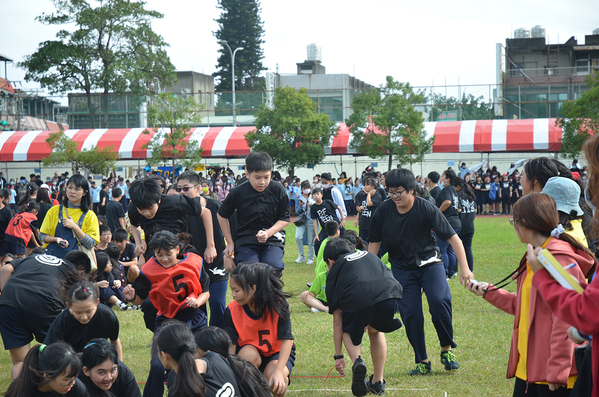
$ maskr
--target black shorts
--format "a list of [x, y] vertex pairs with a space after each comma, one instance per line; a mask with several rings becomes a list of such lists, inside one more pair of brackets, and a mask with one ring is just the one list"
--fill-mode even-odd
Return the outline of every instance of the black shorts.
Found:
[[25, 255], [25, 246], [12, 242], [8, 241], [5, 239], [0, 245], [0, 256], [6, 256], [7, 253], [11, 253], [14, 255]]
[[[271, 361], [279, 359], [279, 352], [276, 353], [270, 356], [265, 356], [258, 350], [261, 360], [261, 364], [258, 369], [262, 373], [264, 373], [265, 368]], [[293, 343], [289, 358], [287, 361], [286, 366], [289, 372], [290, 377], [295, 361], [295, 355], [296, 347], [295, 343]], [[236, 351], [237, 355], [243, 346], [237, 346]]]
[[349, 334], [354, 345], [356, 346], [361, 345], [365, 327], [369, 325], [378, 331], [386, 333], [395, 331], [401, 328], [402, 324], [399, 318], [395, 318], [395, 314], [399, 312], [399, 299], [393, 297], [358, 311], [347, 312], [342, 310], [342, 319], [343, 331]]
[[41, 317], [24, 311], [14, 307], [6, 305], [0, 305], [0, 330], [5, 350], [21, 347], [29, 344], [34, 338], [39, 342], [43, 343], [46, 335], [54, 318]]

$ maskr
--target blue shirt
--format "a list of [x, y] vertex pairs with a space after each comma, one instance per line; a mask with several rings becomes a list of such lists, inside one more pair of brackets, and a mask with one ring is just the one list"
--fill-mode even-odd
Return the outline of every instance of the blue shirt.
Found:
[[90, 194], [92, 199], [92, 203], [99, 203], [100, 201], [100, 193], [101, 189], [100, 187], [96, 187], [95, 189], [90, 187]]

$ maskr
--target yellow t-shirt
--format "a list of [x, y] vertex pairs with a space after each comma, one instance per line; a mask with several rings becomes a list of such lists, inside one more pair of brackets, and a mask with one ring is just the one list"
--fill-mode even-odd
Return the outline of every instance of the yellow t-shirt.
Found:
[[[517, 378], [527, 381], [527, 373], [526, 369], [527, 361], [527, 338], [528, 334], [530, 299], [532, 281], [534, 274], [527, 261], [526, 266], [527, 271], [523, 283], [520, 296], [521, 302], [521, 311], [518, 326], [518, 349], [519, 357], [515, 375]], [[577, 377], [571, 375], [568, 379], [567, 388], [572, 389]], [[547, 384], [547, 382], [536, 382], [536, 384]], [[546, 243], [542, 246], [545, 247]]]
[[[59, 212], [60, 205], [57, 205], [50, 208], [47, 213], [40, 229], [40, 232], [50, 236], [54, 236], [59, 217]], [[90, 210], [83, 221], [81, 230], [95, 240], [96, 244], [100, 242], [99, 223], [96, 214]], [[67, 218], [69, 216], [77, 223], [83, 212], [77, 208], [67, 208], [63, 205], [63, 218]], [[49, 243], [44, 244], [45, 249]]]
[[573, 237], [580, 242], [583, 246], [588, 248], [588, 243], [582, 227], [582, 220], [580, 219], [575, 219], [570, 221], [571, 224], [573, 228], [573, 230], [566, 231], [566, 235], [567, 234]]

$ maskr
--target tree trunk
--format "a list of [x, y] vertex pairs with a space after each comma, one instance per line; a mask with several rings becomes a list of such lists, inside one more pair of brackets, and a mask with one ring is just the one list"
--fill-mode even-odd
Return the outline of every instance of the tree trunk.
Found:
[[392, 165], [393, 155], [392, 153], [389, 153], [388, 167], [388, 171], [390, 171], [392, 169]]
[[91, 124], [91, 128], [93, 129], [97, 128], [96, 124], [95, 115], [95, 108], [92, 100], [92, 96], [90, 91], [88, 91], [87, 93], [86, 91], [87, 97], [88, 107], [90, 118]]

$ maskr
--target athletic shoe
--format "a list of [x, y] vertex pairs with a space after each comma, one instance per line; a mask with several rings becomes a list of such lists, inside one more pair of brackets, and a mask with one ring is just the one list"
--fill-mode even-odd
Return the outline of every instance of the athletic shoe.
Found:
[[132, 310], [141, 310], [141, 307], [137, 305], [132, 305], [130, 306]]
[[315, 262], [311, 259], [307, 259], [309, 260], [305, 263], [308, 265], [313, 265], [314, 263]]
[[366, 374], [367, 370], [364, 362], [360, 355], [353, 364], [352, 371], [353, 372], [352, 379], [352, 383], [351, 388], [354, 396], [365, 396], [368, 392], [366, 381]]
[[312, 307], [311, 310], [311, 312], [315, 313], [319, 313], [322, 312], [318, 309], [314, 307]]
[[373, 376], [372, 374], [370, 378], [366, 383], [369, 393], [380, 396], [384, 396], [385, 394], [385, 389], [386, 383], [383, 379], [383, 381], [379, 381], [375, 383], [372, 382]]
[[441, 352], [441, 363], [445, 366], [445, 370], [450, 371], [458, 370], [460, 366], [459, 365], [456, 359], [454, 352], [450, 350], [448, 351]]
[[431, 364], [430, 361], [428, 362], [423, 362], [416, 364], [416, 368], [410, 371], [409, 370], [409, 375], [412, 376], [420, 375], [424, 375], [428, 374], [432, 372]]
[[305, 257], [304, 255], [300, 255], [295, 261], [295, 263], [301, 263], [305, 261]]
[[129, 310], [133, 310], [133, 308], [129, 307], [126, 303], [122, 302], [119, 304], [117, 304], [120, 310], [125, 311]]

